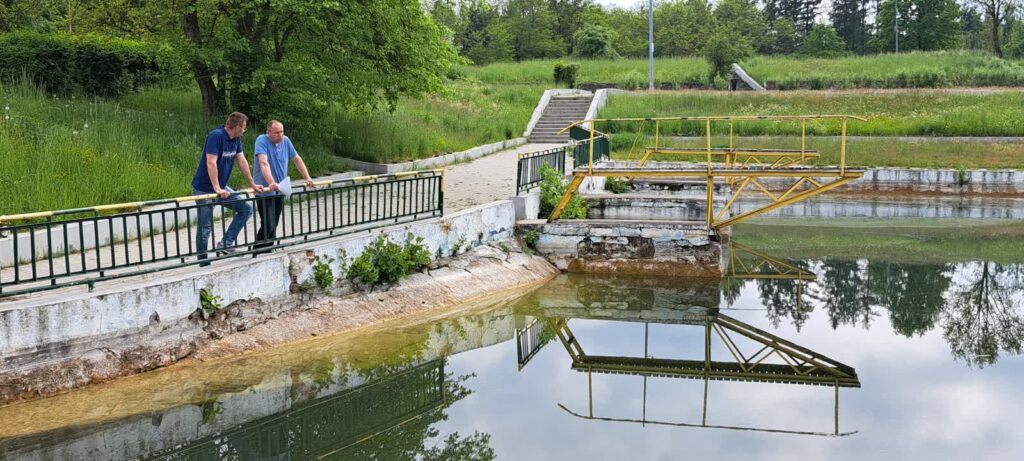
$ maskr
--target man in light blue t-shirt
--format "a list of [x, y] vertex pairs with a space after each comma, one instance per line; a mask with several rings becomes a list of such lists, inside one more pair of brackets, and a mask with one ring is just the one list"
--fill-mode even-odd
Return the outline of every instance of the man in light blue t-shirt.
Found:
[[[290, 158], [304, 179], [306, 187], [313, 188], [314, 184], [302, 159], [297, 153], [289, 138], [285, 136], [283, 123], [272, 119], [267, 125], [266, 134], [259, 136], [255, 143], [255, 162], [253, 176], [256, 184], [263, 186], [268, 192], [257, 201], [257, 208], [260, 219], [260, 227], [257, 233], [254, 249], [272, 247], [276, 236], [276, 228], [283, 210], [285, 196], [281, 191], [290, 191], [290, 181], [288, 177], [288, 162]], [[270, 251], [263, 251], [255, 254], [265, 253]]]

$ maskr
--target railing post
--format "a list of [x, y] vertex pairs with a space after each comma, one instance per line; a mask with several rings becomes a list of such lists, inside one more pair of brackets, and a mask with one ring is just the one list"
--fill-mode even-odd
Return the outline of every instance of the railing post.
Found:
[[594, 149], [594, 136], [596, 129], [596, 121], [591, 123], [589, 134], [589, 153], [588, 174], [592, 174], [593, 165]]
[[847, 118], [844, 116], [842, 119], [841, 137], [840, 156], [840, 174], [843, 175], [845, 174], [845, 167], [846, 145], [847, 123]]
[[805, 155], [806, 149], [806, 119], [801, 121], [801, 162], [804, 162], [806, 159]]
[[659, 141], [660, 143], [660, 122], [659, 120], [655, 120], [655, 149], [657, 150], [660, 146]]

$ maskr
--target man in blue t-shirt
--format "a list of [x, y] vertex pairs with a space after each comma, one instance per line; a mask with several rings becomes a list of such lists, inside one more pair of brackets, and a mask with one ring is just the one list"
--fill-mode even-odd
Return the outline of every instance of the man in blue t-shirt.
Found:
[[[192, 195], [218, 194], [218, 198], [211, 200], [198, 200], [198, 220], [196, 240], [196, 249], [199, 261], [207, 259], [207, 250], [213, 231], [213, 208], [216, 203], [235, 212], [233, 219], [217, 245], [218, 255], [233, 253], [236, 239], [252, 213], [252, 207], [241, 199], [243, 195], [234, 192], [227, 184], [234, 165], [237, 163], [244, 177], [255, 191], [262, 192], [264, 187], [254, 183], [241, 147], [241, 137], [247, 126], [247, 116], [238, 112], [230, 114], [225, 124], [211, 131], [208, 135], [199, 159], [197, 170], [192, 181]], [[206, 262], [199, 265], [204, 267], [210, 263]]]
[[257, 243], [253, 249], [272, 247], [276, 234], [276, 228], [283, 210], [285, 194], [289, 193], [291, 188], [288, 173], [288, 160], [291, 159], [302, 176], [306, 187], [313, 188], [314, 184], [302, 159], [297, 153], [289, 138], [285, 136], [283, 124], [276, 120], [271, 120], [267, 125], [267, 132], [256, 139], [254, 153], [256, 163], [253, 173], [256, 184], [263, 186], [268, 192], [257, 201], [257, 210], [260, 217], [260, 227], [256, 235]]

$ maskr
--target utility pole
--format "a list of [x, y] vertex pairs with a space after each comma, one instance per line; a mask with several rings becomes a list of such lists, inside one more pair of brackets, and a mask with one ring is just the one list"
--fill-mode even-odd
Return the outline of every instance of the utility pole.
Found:
[[898, 0], [894, 0], [894, 13], [895, 45], [895, 53], [898, 54], [899, 52], [899, 19]]
[[653, 18], [654, 0], [648, 0], [648, 7], [649, 31], [649, 90], [654, 90], [654, 37]]

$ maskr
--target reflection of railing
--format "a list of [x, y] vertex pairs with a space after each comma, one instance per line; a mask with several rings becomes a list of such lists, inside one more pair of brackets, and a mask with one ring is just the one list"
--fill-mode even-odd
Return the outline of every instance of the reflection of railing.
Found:
[[814, 280], [817, 276], [812, 272], [804, 270], [782, 260], [758, 251], [731, 240], [728, 244], [728, 263], [724, 277], [728, 279], [768, 279], [791, 280]]
[[515, 333], [517, 345], [517, 361], [520, 371], [546, 343], [541, 336], [545, 328], [545, 324], [535, 317], [528, 326], [522, 329], [516, 329]]
[[[10, 235], [13, 252], [13, 265], [0, 271], [0, 297], [86, 283], [91, 286], [98, 281], [198, 264], [200, 254], [194, 246], [198, 213], [201, 208], [215, 206], [198, 204], [197, 200], [209, 200], [217, 196], [207, 195], [0, 217], [0, 229]], [[240, 233], [236, 244], [227, 250], [234, 252], [211, 260], [234, 257], [329, 237], [367, 228], [437, 216], [443, 213], [443, 169], [378, 176], [368, 176], [318, 183], [322, 187], [295, 192], [283, 208], [275, 239], [270, 239], [263, 248], [251, 248], [257, 241], [256, 228], [263, 223], [254, 215]], [[279, 206], [275, 197], [248, 197], [249, 191], [240, 191], [243, 195], [237, 200], [253, 208]], [[212, 232], [215, 242], [223, 235], [229, 220], [221, 219]]]
[[393, 428], [404, 424], [431, 410], [444, 404], [444, 361], [436, 360], [338, 394], [296, 406], [286, 412], [268, 417], [149, 456], [149, 460], [193, 460], [264, 459], [315, 459], [333, 455]]
[[[705, 145], [703, 149], [684, 149], [679, 152], [688, 155], [701, 155], [702, 161], [686, 165], [651, 168], [643, 162], [626, 165], [595, 164], [594, 149], [595, 130], [590, 130], [588, 162], [575, 164], [573, 176], [562, 198], [549, 215], [549, 222], [557, 220], [586, 177], [594, 176], [611, 177], [668, 177], [699, 178], [706, 181], [706, 224], [712, 228], [722, 228], [763, 213], [798, 202], [840, 186], [863, 176], [863, 170], [848, 169], [846, 165], [846, 133], [848, 119], [863, 120], [857, 117], [842, 115], [812, 115], [808, 116], [740, 116], [598, 119], [577, 121], [561, 132], [586, 124], [596, 127], [600, 122], [654, 122], [656, 136], [653, 151], [666, 150], [659, 145], [661, 124], [668, 122], [703, 123], [705, 131]], [[838, 166], [825, 168], [795, 167], [815, 153], [806, 150], [804, 141], [800, 152], [777, 150], [757, 152], [751, 149], [739, 150], [733, 148], [718, 150], [712, 147], [713, 125], [728, 122], [731, 134], [735, 122], [800, 122], [802, 127], [802, 139], [806, 139], [806, 122], [816, 120], [838, 120], [841, 126]], [[771, 204], [730, 217], [731, 206], [748, 186], [770, 198]], [[729, 198], [719, 210], [714, 209], [715, 180], [734, 187]], [[791, 178], [795, 181], [782, 193], [771, 192], [759, 181], [763, 178]], [[761, 162], [762, 157], [775, 158], [771, 163]], [[724, 162], [715, 162], [716, 158], [723, 158]]]
[[543, 165], [548, 165], [560, 173], [560, 177], [564, 176], [566, 165], [566, 154], [564, 146], [551, 149], [519, 155], [517, 165], [517, 195], [525, 191], [527, 191], [540, 184], [542, 179], [540, 172]]

